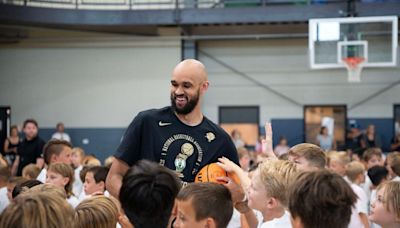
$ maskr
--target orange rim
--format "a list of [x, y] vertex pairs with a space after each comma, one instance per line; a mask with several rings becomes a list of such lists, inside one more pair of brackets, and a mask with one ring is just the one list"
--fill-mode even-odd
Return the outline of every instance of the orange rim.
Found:
[[343, 58], [343, 61], [349, 66], [353, 68], [355, 67], [366, 60], [365, 59], [364, 57], [346, 57], [348, 58]]

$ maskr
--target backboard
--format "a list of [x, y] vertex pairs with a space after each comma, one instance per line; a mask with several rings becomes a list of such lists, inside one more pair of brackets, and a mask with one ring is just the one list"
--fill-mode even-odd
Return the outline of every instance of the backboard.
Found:
[[396, 66], [397, 62], [398, 26], [398, 20], [397, 16], [383, 16], [379, 17], [359, 17], [337, 18], [313, 19], [309, 19], [309, 51], [310, 65], [312, 69], [346, 68], [345, 62], [349, 59], [355, 58], [362, 61], [363, 67], [385, 67]]

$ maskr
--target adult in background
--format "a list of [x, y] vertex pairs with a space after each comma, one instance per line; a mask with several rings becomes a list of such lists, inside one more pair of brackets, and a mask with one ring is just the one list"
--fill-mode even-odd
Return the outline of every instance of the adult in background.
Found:
[[64, 123], [60, 122], [58, 124], [57, 122], [56, 129], [57, 131], [52, 135], [52, 139], [56, 139], [63, 140], [70, 142], [71, 142], [70, 136], [66, 133], [63, 131], [65, 130]]
[[38, 124], [36, 120], [32, 119], [28, 119], [24, 121], [23, 130], [25, 137], [23, 141], [19, 145], [17, 150], [18, 152], [16, 159], [13, 166], [13, 170], [16, 174], [18, 176], [22, 176], [22, 169], [27, 165], [33, 163], [38, 163], [36, 162], [42, 163], [43, 158], [41, 158], [43, 148], [45, 143], [38, 135]]
[[363, 134], [363, 135], [360, 142], [361, 143], [361, 147], [366, 149], [375, 147], [378, 148], [382, 149], [382, 142], [379, 136], [376, 132], [375, 129], [375, 125], [371, 124], [367, 127], [365, 134]]
[[10, 136], [8, 137], [7, 138], [4, 143], [4, 152], [5, 156], [4, 156], [7, 161], [9, 166], [12, 167], [13, 164], [15, 160], [17, 153], [17, 149], [20, 142], [18, 127], [15, 125], [14, 125], [10, 127]]
[[326, 126], [322, 126], [318, 135], [317, 136], [316, 141], [317, 139], [317, 145], [319, 145], [324, 151], [328, 151], [336, 149], [336, 143], [333, 135], [330, 135]]
[[204, 65], [199, 61], [192, 59], [188, 59], [179, 63], [172, 72], [170, 100], [171, 98], [171, 106], [140, 112], [134, 119], [126, 131], [121, 143], [115, 154], [116, 158], [112, 165], [106, 182], [108, 191], [117, 198], [121, 185], [122, 178], [129, 168], [141, 159], [145, 159], [156, 162], [163, 166], [175, 171], [182, 181], [187, 182], [193, 182], [196, 174], [202, 167], [210, 163], [217, 162], [218, 158], [222, 157], [226, 157], [238, 164], [238, 156], [235, 146], [227, 133], [222, 129], [204, 116], [201, 109], [201, 105], [204, 95], [208, 88], [209, 84], [207, 73]]

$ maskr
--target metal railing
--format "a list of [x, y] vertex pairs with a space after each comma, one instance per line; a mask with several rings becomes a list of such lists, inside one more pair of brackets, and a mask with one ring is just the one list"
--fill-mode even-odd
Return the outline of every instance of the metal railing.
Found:
[[[240, 7], [263, 7], [273, 5], [301, 5], [324, 4], [328, 4], [342, 2], [345, 0], [0, 0], [0, 3], [5, 4], [10, 4], [23, 6], [55, 8], [78, 9], [105, 10], [149, 10], [154, 9], [158, 10], [163, 9], [170, 9], [199, 8], [217, 8]], [[374, 0], [357, 0], [361, 2], [366, 1], [370, 2]]]

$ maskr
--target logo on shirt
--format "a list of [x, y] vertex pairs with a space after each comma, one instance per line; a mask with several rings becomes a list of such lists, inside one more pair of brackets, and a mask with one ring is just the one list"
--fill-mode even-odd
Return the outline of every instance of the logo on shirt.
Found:
[[173, 123], [167, 122], [165, 122], [159, 121], [158, 125], [161, 127], [170, 125]]
[[214, 140], [215, 138], [215, 134], [211, 133], [213, 132], [208, 132], [205, 137], [207, 138], [208, 142], [210, 142]]
[[176, 171], [179, 177], [184, 177], [184, 175], [182, 173], [186, 166], [186, 162], [187, 158], [191, 156], [194, 152], [194, 147], [189, 143], [184, 143], [181, 148], [181, 151], [177, 156], [174, 162], [174, 163], [176, 167]]

